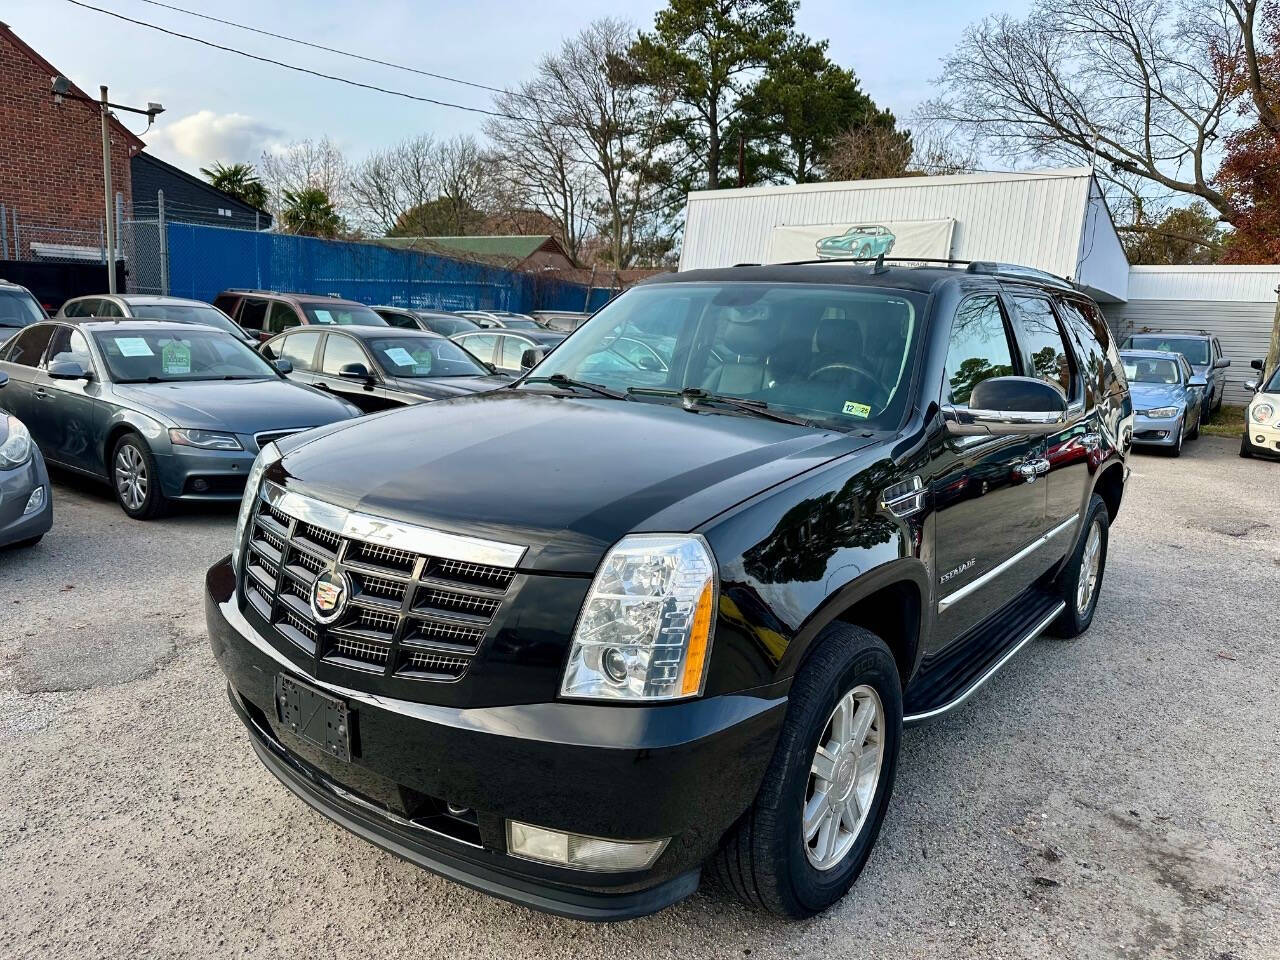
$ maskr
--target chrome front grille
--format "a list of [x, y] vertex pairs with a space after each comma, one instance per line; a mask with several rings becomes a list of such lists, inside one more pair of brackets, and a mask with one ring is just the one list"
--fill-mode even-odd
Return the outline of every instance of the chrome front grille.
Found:
[[[246, 545], [242, 582], [245, 599], [289, 643], [319, 662], [411, 680], [452, 680], [463, 676], [500, 610], [515, 575], [514, 568], [438, 555], [353, 536], [341, 510], [293, 495], [268, 482], [256, 502]], [[328, 626], [317, 622], [309, 602], [316, 575], [329, 570], [344, 572], [352, 588], [343, 613]], [[467, 539], [397, 526], [396, 531], [411, 543], [465, 552]], [[477, 540], [486, 559], [497, 549], [512, 550], [512, 566], [523, 551]], [[356, 529], [383, 529], [383, 521]]]

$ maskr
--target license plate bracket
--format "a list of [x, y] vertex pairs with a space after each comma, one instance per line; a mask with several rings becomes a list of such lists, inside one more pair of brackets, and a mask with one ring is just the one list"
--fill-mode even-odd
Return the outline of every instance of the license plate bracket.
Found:
[[326, 755], [344, 762], [350, 762], [350, 719], [347, 703], [284, 674], [277, 674], [275, 686], [277, 714], [283, 726], [301, 739], [321, 749]]

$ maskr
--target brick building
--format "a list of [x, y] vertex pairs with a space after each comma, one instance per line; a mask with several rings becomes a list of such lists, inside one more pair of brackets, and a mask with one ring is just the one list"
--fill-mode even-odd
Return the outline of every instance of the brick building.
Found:
[[[54, 256], [58, 247], [71, 259], [100, 250], [104, 213], [100, 112], [97, 106], [70, 99], [57, 103], [51, 93], [51, 79], [61, 72], [13, 33], [8, 26], [0, 22], [0, 205], [5, 209], [0, 224], [0, 240], [6, 241], [0, 260], [14, 259], [16, 240], [17, 258], [25, 261]], [[143, 148], [143, 142], [113, 117], [111, 138], [113, 191], [122, 197], [125, 218], [132, 209], [130, 159]], [[71, 91], [83, 96], [85, 92], [73, 86]]]

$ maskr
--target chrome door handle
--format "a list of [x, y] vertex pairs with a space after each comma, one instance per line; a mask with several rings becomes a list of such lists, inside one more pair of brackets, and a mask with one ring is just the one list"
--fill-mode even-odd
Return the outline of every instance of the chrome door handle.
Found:
[[36, 388], [34, 392], [34, 396], [39, 399], [50, 400], [55, 398], [43, 388]]
[[1017, 465], [1015, 469], [1016, 474], [1027, 482], [1033, 482], [1036, 478], [1049, 472], [1050, 464], [1048, 460], [1041, 458], [1033, 458], [1025, 461]]

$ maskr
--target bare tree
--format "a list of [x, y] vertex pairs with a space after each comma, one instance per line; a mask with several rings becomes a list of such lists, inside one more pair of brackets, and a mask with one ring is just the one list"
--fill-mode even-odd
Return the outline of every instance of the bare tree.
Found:
[[269, 190], [273, 212], [278, 214], [282, 208], [284, 192], [299, 194], [307, 190], [318, 189], [325, 193], [340, 214], [350, 210], [350, 166], [340, 148], [327, 135], [318, 140], [309, 138], [291, 143], [281, 150], [263, 152], [259, 166], [262, 180]]
[[437, 144], [431, 155], [431, 166], [439, 200], [445, 208], [455, 234], [464, 234], [476, 213], [487, 208], [490, 200], [489, 163], [477, 140], [472, 135], [461, 135]]
[[675, 93], [643, 80], [631, 56], [636, 29], [624, 20], [607, 18], [596, 20], [575, 36], [565, 40], [558, 54], [545, 57], [538, 66], [541, 83], [556, 106], [558, 120], [572, 140], [580, 144], [581, 157], [599, 179], [601, 196], [601, 228], [610, 241], [609, 258], [615, 267], [627, 267], [637, 255], [640, 236], [649, 234], [652, 219], [659, 211], [662, 185], [655, 173], [655, 160], [662, 145], [662, 130], [671, 113]]
[[406, 212], [429, 202], [437, 197], [436, 162], [437, 145], [429, 134], [409, 138], [389, 148], [373, 152], [353, 169], [351, 178], [350, 194], [357, 221], [372, 230], [384, 234], [391, 230]]
[[[1185, 0], [1181, 3], [1153, 3], [1148, 0], [1078, 0], [1064, 5], [1042, 0], [1023, 21], [1005, 15], [989, 17], [968, 28], [956, 52], [946, 60], [940, 80], [941, 96], [929, 106], [932, 117], [969, 132], [986, 152], [1008, 158], [1084, 164], [1097, 161], [1098, 174], [1119, 189], [1145, 193], [1154, 185], [1161, 192], [1201, 198], [1227, 223], [1234, 217], [1229, 201], [1213, 184], [1216, 145], [1235, 116], [1231, 106], [1244, 89], [1240, 68], [1246, 49], [1244, 26], [1257, 0]], [[1247, 34], [1252, 44], [1252, 19]]]
[[514, 222], [522, 219], [520, 211], [537, 210], [555, 222], [559, 241], [574, 260], [579, 259], [583, 240], [592, 226], [592, 214], [597, 201], [597, 181], [582, 155], [578, 141], [563, 121], [552, 83], [542, 76], [494, 99], [497, 109], [510, 117], [488, 121], [485, 127], [490, 143], [489, 153], [495, 194], [495, 211]]

